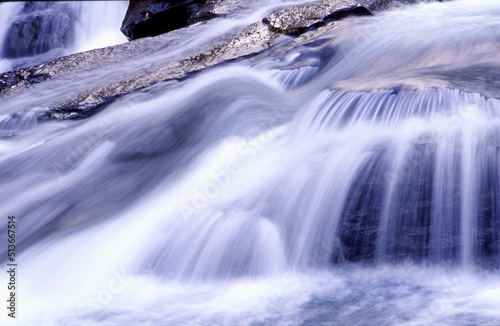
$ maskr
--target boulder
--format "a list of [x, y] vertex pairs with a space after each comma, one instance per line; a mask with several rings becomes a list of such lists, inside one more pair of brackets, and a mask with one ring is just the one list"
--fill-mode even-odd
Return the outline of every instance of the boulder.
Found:
[[129, 6], [122, 24], [121, 29], [122, 33], [130, 40], [138, 39], [144, 37], [155, 36], [189, 25], [188, 21], [193, 13], [197, 11], [205, 0], [174, 0], [170, 1], [148, 0], [146, 1], [130, 1]]
[[278, 32], [290, 35], [299, 35], [312, 28], [317, 27], [334, 20], [337, 20], [351, 14], [358, 15], [370, 15], [371, 13], [368, 6], [363, 2], [355, 0], [322, 0], [303, 5], [299, 5], [285, 8], [274, 12], [270, 15], [264, 18], [263, 22], [267, 24], [269, 28]]
[[223, 17], [237, 10], [245, 8], [246, 5], [248, 5], [248, 1], [228, 0], [211, 0], [202, 5], [197, 11], [192, 14], [189, 20], [190, 24], [208, 20], [214, 18], [219, 17]]
[[50, 2], [43, 2], [41, 3], [27, 3], [18, 19], [13, 22], [7, 33], [8, 36], [3, 46], [2, 57], [12, 59], [36, 55], [48, 52], [53, 49], [66, 47], [71, 41], [74, 30], [73, 24], [74, 20], [73, 14], [69, 6], [65, 4]]

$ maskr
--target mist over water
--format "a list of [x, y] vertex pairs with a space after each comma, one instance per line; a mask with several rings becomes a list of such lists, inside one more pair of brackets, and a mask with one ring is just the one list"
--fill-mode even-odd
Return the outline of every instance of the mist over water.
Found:
[[[237, 14], [186, 29], [190, 42], [116, 69], [95, 70], [38, 85], [23, 93], [0, 98], [0, 216], [17, 215], [20, 275], [19, 320], [24, 325], [404, 325], [452, 324], [474, 325], [500, 323], [500, 278], [498, 274], [500, 252], [499, 99], [448, 86], [438, 75], [498, 63], [500, 5], [496, 1], [461, 1], [397, 7], [370, 17], [351, 17], [352, 25], [342, 25], [284, 53], [270, 50], [258, 56], [213, 67], [185, 80], [161, 82], [146, 91], [128, 95], [87, 120], [36, 122], [37, 100], [79, 89], [99, 79], [104, 83], [170, 56], [182, 56], [213, 37], [249, 23], [288, 3], [250, 3], [251, 16]], [[75, 36], [75, 52], [119, 40], [90, 33]], [[96, 6], [123, 6], [109, 2], [78, 3], [82, 26], [88, 26]], [[0, 9], [7, 8], [14, 15], [20, 4], [0, 4]], [[4, 244], [6, 231], [2, 225], [0, 239]], [[0, 284], [6, 284], [7, 275], [0, 275]], [[1, 314], [2, 324], [12, 322]]]

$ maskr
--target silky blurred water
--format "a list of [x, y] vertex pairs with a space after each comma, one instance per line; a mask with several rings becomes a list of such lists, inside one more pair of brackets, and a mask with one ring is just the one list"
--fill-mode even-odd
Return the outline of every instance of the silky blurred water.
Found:
[[[180, 56], [214, 37], [259, 19], [287, 2], [253, 3], [246, 10], [253, 15], [234, 15], [194, 27], [196, 32], [186, 32], [192, 42], [158, 53], [116, 70], [90, 71], [0, 99], [0, 216], [16, 215], [18, 220], [19, 322], [23, 325], [471, 325], [500, 324], [500, 278], [499, 154], [500, 100], [449, 86], [446, 79], [430, 78], [428, 73], [498, 64], [500, 4], [495, 1], [461, 1], [401, 6], [369, 17], [350, 18], [353, 27], [340, 26], [284, 53], [268, 51], [254, 58], [225, 64], [202, 72], [186, 80], [162, 82], [144, 92], [131, 93], [88, 120], [39, 122], [32, 118], [45, 108], [36, 106], [36, 101], [79, 89], [100, 78], [102, 83], [131, 72], [171, 55]], [[1, 314], [2, 323], [13, 322]]]
[[[67, 7], [71, 15], [72, 36], [71, 40], [66, 42], [64, 48], [58, 49], [53, 49], [47, 53], [43, 53], [30, 58], [26, 57], [14, 60], [10, 59], [0, 58], [0, 72], [3, 72], [50, 61], [56, 58], [56, 57], [103, 47], [123, 43], [127, 41], [126, 37], [120, 32], [120, 27], [128, 5], [128, 1], [56, 1], [58, 7]], [[36, 8], [37, 2], [33, 1], [29, 2], [10, 2], [0, 3], [0, 53], [1, 53], [7, 39], [7, 34], [12, 23], [18, 19], [21, 21], [27, 14], [23, 12], [24, 5], [30, 3]], [[24, 28], [29, 31], [29, 25]], [[51, 21], [45, 20], [46, 25]], [[44, 26], [41, 27], [43, 31]]]

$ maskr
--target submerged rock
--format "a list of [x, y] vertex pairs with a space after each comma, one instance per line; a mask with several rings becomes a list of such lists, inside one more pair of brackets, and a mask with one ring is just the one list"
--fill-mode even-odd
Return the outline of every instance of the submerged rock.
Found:
[[3, 51], [2, 56], [10, 59], [36, 55], [44, 53], [56, 48], [64, 48], [71, 41], [74, 30], [74, 16], [69, 6], [65, 4], [50, 2], [43, 2], [39, 3], [26, 3], [19, 18], [13, 22], [7, 33], [8, 36], [3, 47]]

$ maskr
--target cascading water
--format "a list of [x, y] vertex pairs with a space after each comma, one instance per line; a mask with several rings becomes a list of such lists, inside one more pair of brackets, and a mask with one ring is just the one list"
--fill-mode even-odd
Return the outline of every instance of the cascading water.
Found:
[[[11, 2], [13, 3], [6, 3], [0, 4], [0, 18], [3, 23], [0, 26], [0, 46], [3, 51], [3, 45], [5, 42], [7, 37], [7, 33], [9, 28], [17, 15], [22, 9], [23, 4], [21, 3]], [[0, 58], [0, 71], [4, 72], [11, 68], [10, 60], [2, 58]]]
[[49, 61], [61, 56], [73, 53], [126, 42], [126, 38], [119, 29], [128, 5], [128, 1], [45, 1], [43, 2], [0, 3], [0, 67], [2, 72], [15, 68], [24, 67]]
[[[403, 6], [371, 17], [352, 18], [347, 28], [342, 25], [284, 53], [268, 51], [253, 58], [224, 64], [182, 81], [161, 82], [148, 91], [128, 95], [87, 120], [43, 122], [27, 119], [37, 112], [36, 101], [101, 78], [104, 82], [113, 78], [104, 70], [47, 82], [43, 89], [34, 87], [24, 93], [0, 99], [4, 116], [0, 123], [1, 216], [18, 216], [20, 294], [18, 319], [25, 325], [360, 325], [500, 324], [500, 276], [499, 186], [500, 100], [473, 91], [463, 71], [498, 64], [500, 5], [495, 1], [461, 1]], [[138, 70], [169, 55], [179, 55], [222, 31], [227, 32], [249, 17], [245, 14], [207, 22], [190, 35], [189, 44], [128, 64], [129, 70]], [[257, 1], [249, 9], [255, 22], [286, 3], [278, 1], [264, 5]], [[444, 87], [443, 76], [453, 72], [455, 87]], [[16, 120], [15, 107], [29, 108]], [[6, 228], [2, 225], [0, 237], [5, 244]], [[8, 284], [6, 275], [0, 276], [0, 284]]]

